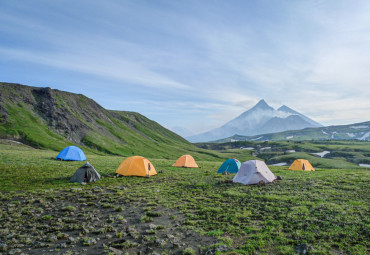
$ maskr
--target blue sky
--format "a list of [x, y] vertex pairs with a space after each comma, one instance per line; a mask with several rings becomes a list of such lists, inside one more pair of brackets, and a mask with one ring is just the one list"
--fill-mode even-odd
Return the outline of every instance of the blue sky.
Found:
[[346, 124], [370, 120], [370, 1], [276, 1], [214, 0], [188, 1], [138, 1], [88, 0], [22, 1], [0, 0], [0, 81], [11, 82], [43, 87], [48, 86], [53, 88], [88, 95], [107, 109], [137, 111], [169, 128], [180, 126], [197, 133], [217, 127], [234, 118], [257, 103], [262, 98], [275, 107], [285, 104], [325, 125]]

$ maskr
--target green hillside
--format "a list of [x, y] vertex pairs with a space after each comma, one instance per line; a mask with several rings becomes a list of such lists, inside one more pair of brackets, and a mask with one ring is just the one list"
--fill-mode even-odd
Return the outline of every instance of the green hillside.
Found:
[[[331, 168], [340, 169], [358, 168], [360, 164], [370, 164], [370, 143], [367, 141], [357, 141], [335, 140], [323, 141], [317, 140], [319, 141], [266, 141], [262, 142], [252, 141], [240, 141], [221, 143], [201, 143], [195, 144], [201, 148], [215, 150], [220, 152], [229, 151], [234, 151], [234, 155], [243, 154], [249, 154], [264, 160], [267, 164], [285, 163], [289, 166], [296, 158], [301, 158], [308, 159], [316, 168]], [[322, 153], [323, 151], [330, 152], [321, 157], [315, 153]]]
[[203, 159], [219, 157], [217, 153], [204, 150], [194, 146], [181, 137], [142, 115], [134, 112], [106, 110], [93, 100], [81, 94], [75, 94], [47, 88], [40, 88], [8, 83], [0, 83], [0, 138], [16, 140], [34, 147], [58, 151], [67, 146], [73, 144], [80, 146], [89, 151], [100, 153], [126, 156], [137, 155], [159, 158], [175, 158], [183, 154], [190, 153], [197, 159]]

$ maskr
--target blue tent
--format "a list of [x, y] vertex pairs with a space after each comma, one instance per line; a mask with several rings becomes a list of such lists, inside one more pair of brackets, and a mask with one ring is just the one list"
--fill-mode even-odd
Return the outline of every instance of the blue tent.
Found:
[[218, 173], [228, 172], [229, 173], [236, 173], [238, 172], [241, 165], [240, 161], [234, 158], [233, 158], [226, 160], [220, 167], [217, 172]]
[[86, 157], [84, 153], [79, 147], [75, 146], [68, 146], [61, 151], [56, 158], [56, 159], [72, 161], [82, 161], [86, 160]]

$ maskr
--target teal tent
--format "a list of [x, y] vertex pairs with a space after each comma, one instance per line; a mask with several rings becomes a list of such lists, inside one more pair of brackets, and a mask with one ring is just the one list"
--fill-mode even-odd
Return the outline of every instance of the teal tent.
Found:
[[234, 158], [233, 158], [226, 160], [220, 167], [217, 172], [218, 173], [222, 173], [226, 172], [231, 173], [237, 173], [241, 165], [240, 161]]

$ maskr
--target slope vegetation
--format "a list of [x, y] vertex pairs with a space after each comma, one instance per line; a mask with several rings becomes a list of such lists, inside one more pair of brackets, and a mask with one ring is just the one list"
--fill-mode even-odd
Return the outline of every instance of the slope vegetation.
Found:
[[88, 147], [84, 149], [97, 152], [124, 156], [139, 155], [160, 158], [172, 158], [187, 153], [192, 153], [195, 157], [202, 158], [218, 157], [215, 153], [205, 151], [194, 146], [181, 137], [142, 115], [134, 112], [106, 110], [93, 100], [81, 94], [75, 94], [47, 88], [40, 88], [8, 83], [0, 83], [0, 138], [13, 139], [35, 147], [55, 150], [59, 150], [70, 144]]

